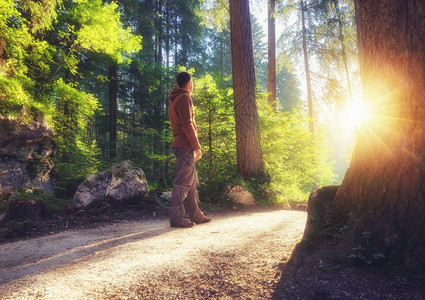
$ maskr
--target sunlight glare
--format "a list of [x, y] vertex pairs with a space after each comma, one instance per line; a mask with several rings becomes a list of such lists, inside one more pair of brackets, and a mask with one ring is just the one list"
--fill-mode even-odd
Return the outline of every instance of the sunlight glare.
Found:
[[351, 101], [347, 101], [347, 105], [340, 111], [339, 116], [339, 124], [342, 130], [347, 131], [354, 131], [358, 129], [362, 124], [362, 123], [366, 122], [370, 114], [368, 106], [366, 105], [360, 97], [355, 97]]

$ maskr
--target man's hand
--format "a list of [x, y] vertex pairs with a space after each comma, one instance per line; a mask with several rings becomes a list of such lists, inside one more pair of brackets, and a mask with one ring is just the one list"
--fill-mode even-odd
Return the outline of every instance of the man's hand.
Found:
[[201, 159], [202, 157], [202, 151], [199, 149], [195, 151], [195, 161], [197, 161]]

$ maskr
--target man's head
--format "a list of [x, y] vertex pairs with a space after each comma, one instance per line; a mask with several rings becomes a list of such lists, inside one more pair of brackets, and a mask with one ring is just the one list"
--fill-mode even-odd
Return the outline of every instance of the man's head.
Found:
[[179, 88], [189, 90], [187, 91], [192, 92], [193, 91], [192, 78], [190, 74], [186, 72], [181, 72], [176, 76], [176, 80]]

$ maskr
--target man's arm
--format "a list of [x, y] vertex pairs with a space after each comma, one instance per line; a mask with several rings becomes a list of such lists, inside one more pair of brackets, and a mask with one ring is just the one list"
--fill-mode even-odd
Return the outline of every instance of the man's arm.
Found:
[[[193, 124], [192, 119], [193, 119], [191, 105], [192, 107], [190, 96], [182, 96], [177, 106], [177, 109], [181, 124], [182, 124], [182, 128], [192, 148], [195, 152], [199, 150], [200, 152], [200, 146], [195, 127], [195, 124]], [[203, 155], [200, 153], [200, 157]]]

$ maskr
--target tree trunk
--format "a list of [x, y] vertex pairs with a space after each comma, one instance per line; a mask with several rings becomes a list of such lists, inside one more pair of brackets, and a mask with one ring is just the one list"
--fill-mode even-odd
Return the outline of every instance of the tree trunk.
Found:
[[162, 12], [163, 0], [159, 0], [158, 3], [158, 8], [157, 10], [158, 14], [157, 27], [158, 35], [157, 54], [157, 63], [162, 63], [163, 61], [162, 53], [163, 33], [163, 23]]
[[117, 154], [117, 95], [118, 91], [117, 84], [117, 70], [118, 68], [116, 64], [112, 64], [109, 68], [109, 115], [110, 129], [109, 142], [110, 162], [115, 162]]
[[363, 95], [372, 110], [371, 119], [361, 127], [350, 166], [332, 204], [334, 216], [349, 224], [349, 231], [339, 245], [339, 253], [341, 257], [355, 257], [373, 262], [380, 259], [375, 255], [382, 253], [391, 263], [402, 265], [416, 271], [425, 272], [425, 220], [424, 216], [425, 208], [425, 162], [425, 42], [425, 2], [412, 0], [357, 0], [358, 37], [361, 44], [360, 61]]
[[249, 6], [248, 0], [230, 0], [230, 11], [231, 45], [234, 93], [234, 103], [236, 131], [237, 164], [238, 174], [245, 178], [260, 176], [264, 174], [264, 164], [260, 142], [259, 124], [255, 96], [255, 76], [253, 54], [251, 28]]
[[220, 42], [220, 67], [221, 77], [224, 77], [224, 45], [223, 45], [224, 43], [223, 32], [222, 32], [219, 38]]
[[306, 6], [305, 8], [304, 0], [301, 0], [300, 4], [301, 8], [302, 25], [303, 45], [303, 50], [305, 66], [306, 80], [307, 90], [308, 104], [309, 124], [310, 132], [314, 134], [313, 111], [312, 97], [311, 82], [309, 64], [308, 54], [307, 47], [307, 40], [306, 33], [305, 18]]
[[178, 24], [177, 15], [174, 15], [174, 52], [174, 66], [176, 66], [180, 64], [178, 52], [178, 42], [179, 38], [178, 29]]
[[268, 89], [269, 97], [268, 95], [269, 102], [274, 109], [276, 109], [276, 53], [275, 30], [275, 0], [269, 0], [268, 11]]
[[166, 50], [166, 66], [169, 67], [170, 65], [170, 43], [170, 11], [169, 0], [166, 0], [166, 46], [165, 44]]
[[338, 23], [339, 34], [339, 38], [341, 43], [341, 52], [347, 80], [347, 86], [349, 98], [352, 102], [353, 97], [352, 96], [351, 82], [349, 74], [346, 51], [344, 40], [343, 29], [341, 17], [341, 12], [339, 6], [339, 0], [335, 0], [335, 7], [337, 11]]
[[208, 151], [209, 171], [208, 175], [209, 174], [208, 178], [209, 184], [209, 193], [213, 193], [212, 187], [213, 173], [213, 147], [212, 126], [212, 121], [213, 123], [212, 114], [213, 114], [211, 104], [212, 99], [209, 99], [208, 110]]

